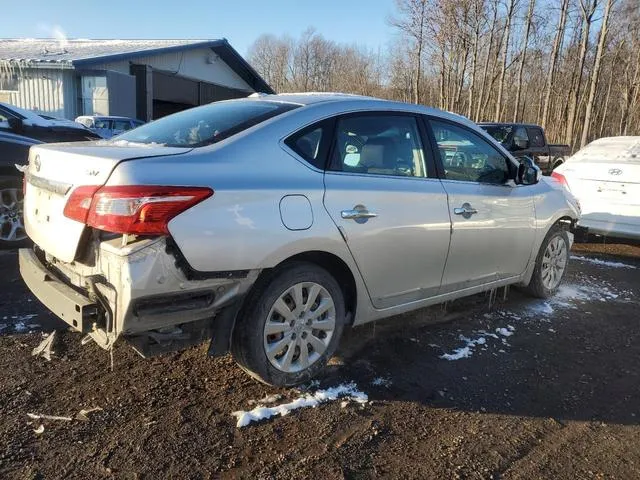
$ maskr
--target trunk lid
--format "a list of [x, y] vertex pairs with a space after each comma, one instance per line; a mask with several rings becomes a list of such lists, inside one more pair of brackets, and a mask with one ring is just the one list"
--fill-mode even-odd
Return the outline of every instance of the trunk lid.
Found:
[[86, 224], [65, 217], [63, 213], [68, 197], [76, 187], [86, 185], [104, 185], [116, 165], [122, 161], [131, 159], [184, 154], [192, 149], [184, 148], [127, 144], [114, 145], [103, 142], [89, 142], [69, 144], [39, 145], [31, 148], [29, 158], [29, 166], [25, 174], [25, 190], [24, 213], [27, 234], [44, 251], [65, 262], [73, 262]]
[[560, 173], [565, 176], [570, 190], [580, 200], [583, 218], [601, 222], [618, 223], [633, 225], [640, 225], [640, 137], [616, 137], [599, 139], [577, 153], [566, 163], [560, 167]]

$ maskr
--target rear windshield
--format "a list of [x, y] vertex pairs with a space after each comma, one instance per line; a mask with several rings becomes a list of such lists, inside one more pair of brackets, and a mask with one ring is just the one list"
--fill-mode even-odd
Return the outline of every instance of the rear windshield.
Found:
[[640, 137], [611, 137], [597, 140], [586, 146], [570, 157], [568, 161], [575, 162], [604, 163], [619, 163], [640, 164]]
[[483, 129], [496, 140], [501, 143], [506, 142], [513, 129], [513, 126], [499, 126], [481, 125], [480, 127]]
[[123, 141], [147, 144], [157, 144], [176, 147], [195, 147], [207, 145], [217, 142], [286, 111], [293, 109], [296, 105], [264, 101], [242, 100], [217, 102], [202, 106], [189, 109], [157, 120], [115, 137], [113, 141]]

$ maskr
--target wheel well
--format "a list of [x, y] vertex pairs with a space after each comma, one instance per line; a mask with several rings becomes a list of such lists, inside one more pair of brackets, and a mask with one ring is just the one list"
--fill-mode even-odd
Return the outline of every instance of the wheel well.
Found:
[[568, 216], [564, 216], [560, 218], [554, 223], [559, 225], [566, 230], [569, 230], [574, 226], [575, 220]]
[[350, 269], [344, 261], [337, 256], [328, 252], [316, 251], [310, 251], [295, 255], [285, 260], [276, 266], [272, 271], [287, 265], [289, 262], [302, 261], [312, 263], [328, 271], [336, 280], [342, 289], [345, 301], [345, 309], [347, 316], [347, 323], [351, 324], [355, 317], [357, 301], [357, 290], [354, 277]]

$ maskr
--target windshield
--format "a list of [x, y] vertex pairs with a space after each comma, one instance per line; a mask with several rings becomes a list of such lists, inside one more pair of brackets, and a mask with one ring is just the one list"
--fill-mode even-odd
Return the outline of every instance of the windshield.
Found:
[[296, 108], [296, 105], [264, 101], [242, 100], [216, 102], [186, 110], [157, 120], [115, 137], [113, 141], [122, 141], [147, 144], [157, 144], [176, 147], [197, 147], [214, 143], [291, 109]]
[[513, 129], [513, 126], [483, 125], [481, 125], [482, 130], [483, 129], [496, 140], [501, 143], [505, 143], [507, 140]]

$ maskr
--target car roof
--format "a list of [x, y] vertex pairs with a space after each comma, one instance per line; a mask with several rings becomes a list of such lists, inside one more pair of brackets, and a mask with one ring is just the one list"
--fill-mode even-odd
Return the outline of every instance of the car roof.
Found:
[[368, 109], [376, 109], [393, 111], [398, 110], [402, 111], [436, 116], [469, 125], [477, 129], [477, 125], [466, 117], [452, 112], [447, 112], [439, 109], [418, 104], [413, 104], [367, 96], [343, 93], [331, 92], [306, 92], [302, 93], [260, 94], [253, 94], [246, 98], [235, 100], [257, 100], [288, 103], [295, 104], [302, 106], [310, 106], [325, 103], [342, 103], [350, 109], [361, 107]]

